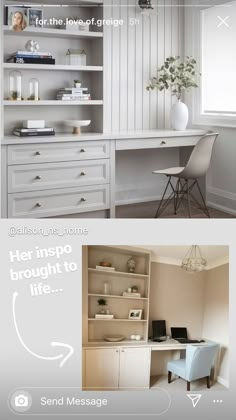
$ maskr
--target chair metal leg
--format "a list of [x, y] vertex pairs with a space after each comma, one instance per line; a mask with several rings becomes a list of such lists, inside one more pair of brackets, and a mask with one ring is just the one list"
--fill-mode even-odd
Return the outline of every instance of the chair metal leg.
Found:
[[[172, 185], [171, 182], [171, 176], [168, 176], [168, 178], [169, 178], [163, 194], [156, 213], [155, 216], [155, 218], [158, 218], [167, 206], [173, 195], [173, 192], [171, 194], [164, 204], [164, 199], [169, 186]], [[173, 186], [172, 189], [173, 190]]]
[[190, 383], [191, 382], [187, 381], [187, 391], [190, 391]]
[[169, 370], [168, 373], [168, 382], [170, 385], [171, 382], [171, 378], [172, 374]]
[[191, 217], [191, 208], [190, 197], [190, 193], [189, 180], [186, 180], [187, 186], [187, 192], [188, 208], [188, 215], [190, 219]]
[[[205, 213], [208, 217], [209, 218], [211, 217], [208, 209], [206, 205], [206, 203], [202, 193], [199, 185], [198, 180], [196, 180], [196, 184], [198, 189], [203, 203], [203, 207], [200, 208], [205, 212]], [[204, 209], [206, 210], [203, 210]]]
[[207, 388], [210, 389], [210, 376], [207, 376], [206, 379], [207, 384]]

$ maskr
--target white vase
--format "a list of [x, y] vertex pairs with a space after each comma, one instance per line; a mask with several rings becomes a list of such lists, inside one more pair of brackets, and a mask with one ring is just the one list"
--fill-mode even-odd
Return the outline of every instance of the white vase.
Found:
[[189, 112], [187, 106], [179, 100], [178, 101], [178, 102], [172, 106], [171, 113], [171, 125], [174, 130], [182, 131], [186, 129], [188, 122], [189, 116]]

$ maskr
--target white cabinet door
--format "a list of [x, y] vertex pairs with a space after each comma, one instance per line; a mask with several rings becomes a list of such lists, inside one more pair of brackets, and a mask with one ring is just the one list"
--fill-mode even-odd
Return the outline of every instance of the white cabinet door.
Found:
[[120, 369], [119, 388], [127, 389], [149, 388], [150, 378], [150, 348], [128, 348], [122, 349], [121, 347], [120, 352]]
[[86, 390], [107, 389], [117, 389], [119, 382], [119, 349], [87, 349], [86, 352], [85, 368], [86, 370]]

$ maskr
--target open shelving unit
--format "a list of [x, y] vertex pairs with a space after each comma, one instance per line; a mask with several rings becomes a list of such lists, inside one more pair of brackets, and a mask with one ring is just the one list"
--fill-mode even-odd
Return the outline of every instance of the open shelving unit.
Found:
[[[1, 137], [11, 136], [15, 126], [21, 126], [22, 120], [33, 119], [42, 119], [46, 121], [46, 125], [54, 127], [57, 135], [72, 133], [70, 129], [63, 124], [63, 120], [91, 120], [91, 125], [83, 129], [84, 132], [103, 133], [103, 34], [102, 27], [91, 26], [89, 31], [71, 30], [62, 29], [57, 27], [27, 27], [23, 32], [13, 32], [7, 24], [1, 25], [2, 42], [1, 73], [3, 77], [3, 95], [1, 102], [2, 128]], [[103, 19], [103, 0], [64, 0], [60, 7], [45, 7], [51, 5], [58, 5], [58, 0], [25, 0], [24, 5], [32, 8], [34, 4], [43, 9], [43, 18], [48, 20], [53, 17], [58, 19], [77, 18], [85, 20], [94, 18]], [[32, 64], [19, 64], [7, 62], [8, 58], [16, 51], [25, 49], [25, 44], [31, 38], [39, 43], [40, 51], [49, 51], [56, 60], [56, 65]], [[57, 91], [61, 88], [73, 86], [74, 79], [82, 80], [82, 86], [88, 88], [92, 98], [90, 101], [64, 101], [56, 100]], [[22, 94], [24, 101], [14, 101], [8, 100], [8, 83], [9, 73], [15, 70], [20, 71], [22, 76]], [[66, 61], [66, 53], [70, 49], [86, 50], [87, 60], [86, 66], [80, 66], [68, 65]], [[29, 80], [33, 78], [37, 78], [39, 81], [40, 101], [28, 101], [29, 91]], [[19, 1], [14, 0], [1, 2], [1, 16], [5, 15], [5, 6], [20, 5]]]
[[[105, 342], [103, 337], [116, 334], [125, 336], [125, 342], [131, 342], [130, 335], [137, 334], [142, 337], [142, 342], [148, 342], [149, 304], [150, 272], [150, 253], [146, 251], [141, 252], [134, 249], [119, 247], [93, 246], [83, 247], [83, 338], [84, 344]], [[99, 312], [99, 307], [97, 301], [100, 298], [105, 299], [110, 313], [114, 315], [114, 319], [96, 319], [95, 314]], [[104, 269], [95, 269], [103, 260], [111, 262], [113, 268], [114, 266], [116, 271], [111, 271]], [[137, 287], [141, 296], [122, 296], [123, 292], [134, 286]], [[141, 319], [128, 319], [129, 311], [138, 309], [142, 310], [142, 315]], [[127, 261], [132, 256], [136, 263], [135, 273], [128, 272]], [[107, 283], [108, 292], [104, 294], [104, 283]]]

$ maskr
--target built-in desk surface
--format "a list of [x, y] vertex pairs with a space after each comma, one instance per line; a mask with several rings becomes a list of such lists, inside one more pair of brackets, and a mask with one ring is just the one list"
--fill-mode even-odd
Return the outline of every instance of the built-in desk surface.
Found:
[[[146, 342], [142, 341], [137, 341], [133, 340], [131, 343], [131, 341], [109, 342], [97, 342], [86, 344], [83, 347], [84, 349], [97, 348], [123, 347], [147, 347], [151, 349], [151, 351], [159, 351], [180, 350], [185, 350], [188, 344], [180, 344], [178, 341], [171, 339], [163, 342], [156, 342], [150, 341]], [[212, 342], [210, 341], [206, 341], [202, 343], [191, 343], [191, 345], [198, 345], [203, 346], [208, 344], [212, 344]]]
[[26, 144], [45, 143], [69, 142], [82, 141], [105, 140], [133, 140], [137, 139], [168, 138], [173, 138], [199, 136], [206, 134], [205, 130], [188, 129], [184, 131], [166, 130], [152, 130], [130, 131], [102, 133], [82, 133], [81, 135], [77, 135], [62, 133], [54, 135], [56, 136], [34, 137], [21, 137], [21, 138], [12, 135], [6, 136], [2, 139], [2, 145]]

